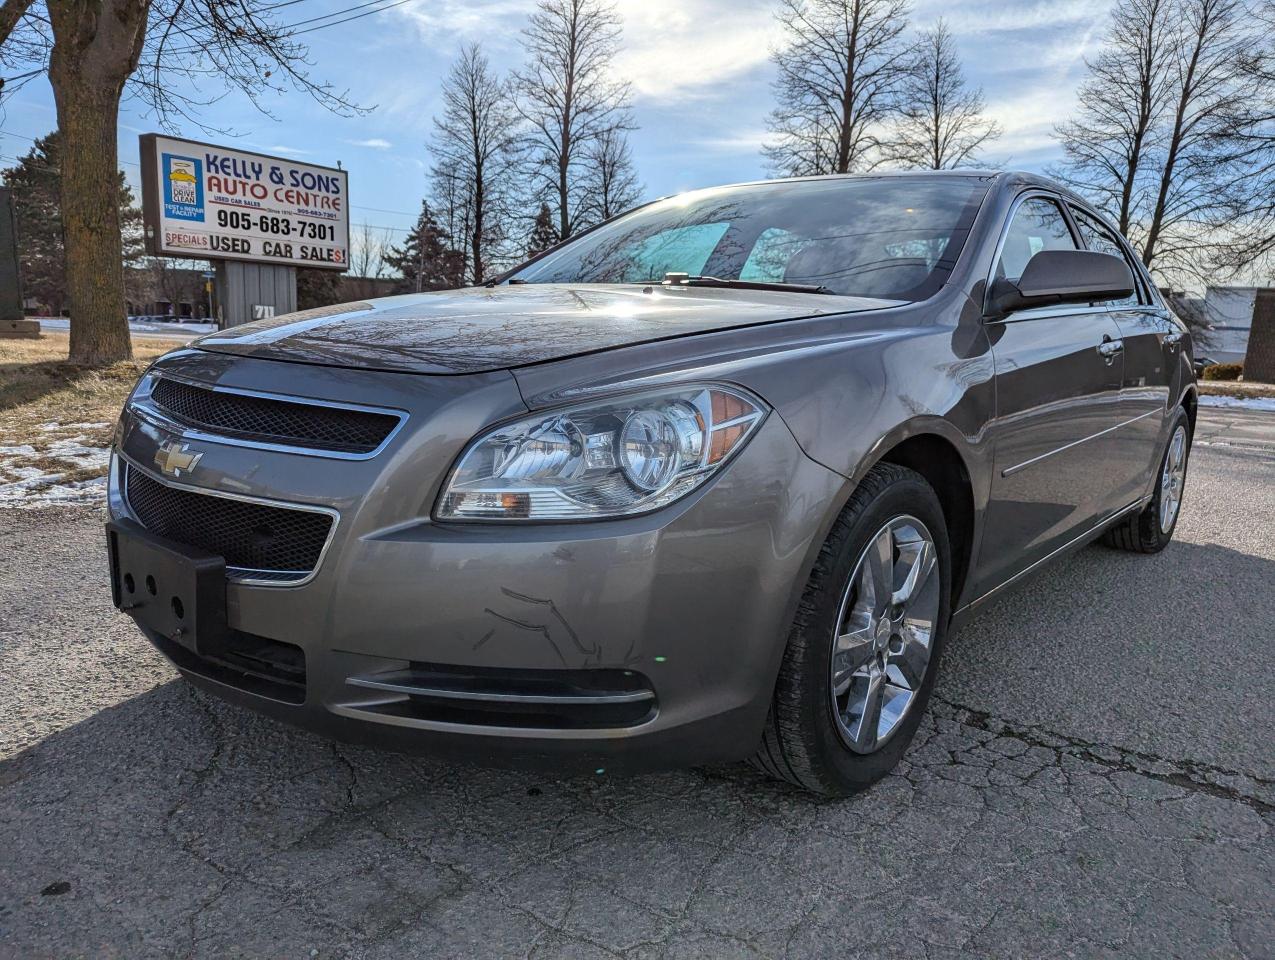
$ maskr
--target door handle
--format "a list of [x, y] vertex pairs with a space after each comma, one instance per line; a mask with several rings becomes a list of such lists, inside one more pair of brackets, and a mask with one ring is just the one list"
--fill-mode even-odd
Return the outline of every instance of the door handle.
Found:
[[1113, 339], [1104, 334], [1103, 342], [1096, 347], [1098, 353], [1109, 363], [1113, 361], [1115, 357], [1124, 350], [1122, 339]]
[[1178, 332], [1173, 332], [1165, 336], [1163, 342], [1170, 347], [1175, 347], [1182, 339], [1182, 333]]

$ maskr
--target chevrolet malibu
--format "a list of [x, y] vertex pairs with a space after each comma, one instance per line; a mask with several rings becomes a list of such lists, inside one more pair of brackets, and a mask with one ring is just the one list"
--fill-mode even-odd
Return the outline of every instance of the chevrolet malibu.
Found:
[[1137, 554], [1162, 550], [1178, 518], [1196, 408], [1190, 339], [1123, 238], [1087, 203], [1049, 181], [1019, 173], [961, 172], [797, 179], [702, 190], [648, 204], [558, 246], [483, 287], [372, 300], [292, 314], [215, 333], [159, 359], [140, 380], [121, 417], [111, 468], [108, 538], [114, 600], [190, 681], [218, 696], [339, 739], [554, 770], [618, 771], [742, 758], [817, 794], [842, 795], [872, 783], [899, 761], [923, 716], [948, 635], [984, 604], [1059, 556], [1096, 538]]

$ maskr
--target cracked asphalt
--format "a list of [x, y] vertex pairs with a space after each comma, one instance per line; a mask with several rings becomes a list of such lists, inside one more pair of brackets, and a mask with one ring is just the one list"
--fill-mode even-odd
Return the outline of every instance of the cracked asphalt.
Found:
[[1203, 410], [1176, 543], [1153, 559], [1087, 547], [973, 621], [950, 644], [935, 703], [902, 767], [870, 791], [845, 802], [817, 802], [737, 765], [622, 779], [561, 779], [463, 767], [325, 742], [192, 691], [110, 605], [95, 510], [0, 513], [0, 957], [435, 958], [458, 957], [924, 957], [940, 960], [980, 957], [1270, 957], [1275, 955], [1275, 682], [1275, 414]]

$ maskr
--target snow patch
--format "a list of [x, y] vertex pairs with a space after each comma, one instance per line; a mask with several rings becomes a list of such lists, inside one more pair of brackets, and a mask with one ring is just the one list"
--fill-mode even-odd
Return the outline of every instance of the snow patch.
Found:
[[[87, 444], [84, 436], [56, 438], [41, 451], [29, 444], [0, 446], [0, 508], [32, 508], [50, 505], [99, 504], [103, 499], [107, 483], [105, 475], [71, 482], [64, 479], [70, 470], [93, 470], [105, 474], [109, 466], [110, 449]], [[49, 459], [57, 462], [57, 469], [46, 470], [29, 462], [34, 458]]]
[[91, 468], [105, 469], [109, 463], [110, 449], [85, 445], [83, 437], [73, 439], [57, 440], [46, 449], [45, 455], [67, 461], [82, 469]]
[[1198, 399], [1198, 405], [1203, 406], [1248, 409], [1275, 412], [1275, 397], [1250, 397], [1240, 398], [1228, 396], [1208, 395], [1200, 395]]
[[48, 422], [40, 425], [40, 430], [47, 432], [55, 432], [73, 430], [78, 430], [101, 429], [108, 428], [112, 425], [106, 422], [96, 423], [85, 423], [61, 424], [54, 422]]
[[[0, 508], [30, 509], [54, 505], [96, 505], [104, 499], [108, 478], [102, 477], [68, 483], [59, 483], [62, 474], [44, 474], [12, 483], [0, 484]], [[22, 468], [29, 471], [35, 468]]]

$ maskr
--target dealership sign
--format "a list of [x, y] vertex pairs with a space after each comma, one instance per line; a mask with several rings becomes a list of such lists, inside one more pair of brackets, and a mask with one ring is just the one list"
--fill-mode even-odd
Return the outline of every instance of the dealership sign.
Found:
[[347, 270], [349, 260], [348, 176], [345, 171], [152, 134], [140, 137], [144, 218], [148, 251], [155, 255], [219, 260], [226, 259]]

